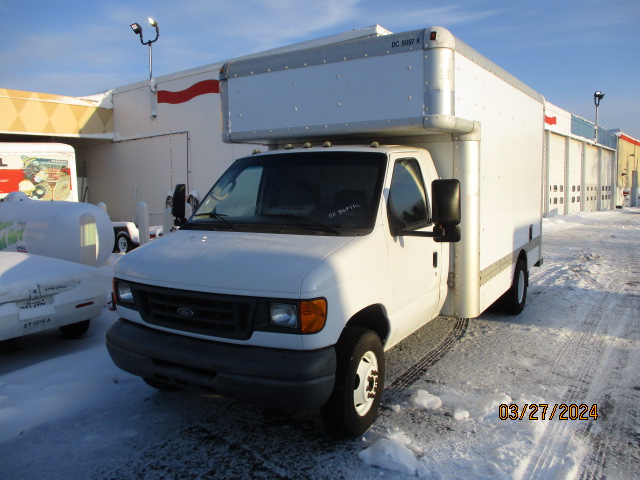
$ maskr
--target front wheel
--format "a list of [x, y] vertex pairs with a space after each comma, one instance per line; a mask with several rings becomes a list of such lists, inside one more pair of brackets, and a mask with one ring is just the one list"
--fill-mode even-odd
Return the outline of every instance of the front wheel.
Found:
[[337, 362], [336, 378], [334, 388], [328, 402], [322, 409], [322, 417], [325, 424], [330, 431], [336, 433], [354, 437], [362, 435], [373, 423], [377, 416], [380, 405], [384, 387], [385, 365], [384, 353], [380, 339], [375, 332], [361, 327], [347, 329], [336, 346]]

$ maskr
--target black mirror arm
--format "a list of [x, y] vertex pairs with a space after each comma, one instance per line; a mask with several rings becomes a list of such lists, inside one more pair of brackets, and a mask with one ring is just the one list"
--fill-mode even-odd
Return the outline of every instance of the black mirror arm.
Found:
[[435, 225], [432, 232], [416, 231], [405, 230], [403, 229], [397, 232], [397, 236], [405, 236], [422, 237], [426, 237], [437, 238], [445, 236], [445, 228], [439, 225]]
[[440, 225], [435, 225], [433, 231], [434, 232], [411, 231], [405, 230], [400, 230], [396, 232], [396, 236], [428, 237], [433, 238], [437, 242], [459, 242], [461, 238], [461, 232], [459, 226], [444, 227]]

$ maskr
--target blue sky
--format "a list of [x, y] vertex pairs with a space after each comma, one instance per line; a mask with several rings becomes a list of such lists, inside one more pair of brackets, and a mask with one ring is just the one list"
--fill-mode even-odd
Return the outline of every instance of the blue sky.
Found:
[[545, 96], [552, 103], [593, 122], [595, 115], [593, 92], [598, 89], [606, 94], [599, 108], [599, 123], [606, 128], [618, 128], [640, 140], [640, 0], [448, 0], [313, 0], [5, 0], [0, 0], [0, 87], [74, 96], [88, 95], [143, 80], [148, 77], [148, 52], [128, 26], [135, 21], [142, 24], [146, 40], [154, 33], [146, 20], [149, 15], [158, 21], [161, 36], [153, 48], [154, 76], [160, 76], [271, 48], [376, 24], [396, 32], [441, 25]]

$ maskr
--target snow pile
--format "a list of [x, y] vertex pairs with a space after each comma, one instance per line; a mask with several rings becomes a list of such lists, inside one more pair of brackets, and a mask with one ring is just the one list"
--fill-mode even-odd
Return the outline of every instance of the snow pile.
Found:
[[397, 441], [389, 439], [383, 438], [370, 447], [359, 453], [359, 458], [363, 460], [365, 464], [389, 470], [411, 475], [415, 475], [419, 464], [413, 452]]
[[424, 390], [418, 390], [412, 395], [410, 399], [410, 403], [417, 408], [430, 409], [437, 409], [441, 407], [442, 401], [439, 397], [435, 396]]
[[[424, 446], [420, 438], [413, 439], [407, 432], [396, 430], [387, 434], [359, 453], [360, 460], [367, 465], [390, 471], [416, 476], [420, 478], [440, 478], [451, 469], [459, 473], [464, 470], [469, 477], [507, 478], [526, 462], [530, 445], [534, 443], [541, 433], [533, 424], [506, 422], [499, 418], [500, 405], [508, 405], [513, 402], [512, 397], [503, 392], [492, 393], [481, 395], [470, 395], [447, 393], [436, 395], [422, 389], [416, 389], [403, 407], [395, 406], [390, 409], [395, 415], [404, 409], [431, 412], [436, 416], [439, 412], [460, 422], [470, 422], [469, 432], [479, 431], [482, 435], [486, 435], [484, 448], [474, 451], [467, 439], [459, 439], [454, 445], [449, 445], [443, 450], [441, 444], [433, 445], [428, 442]], [[519, 397], [518, 402], [527, 402], [542, 401], [542, 399]], [[503, 442], [505, 430], [511, 430], [507, 435], [512, 441], [505, 446]], [[430, 417], [429, 422], [439, 417]]]

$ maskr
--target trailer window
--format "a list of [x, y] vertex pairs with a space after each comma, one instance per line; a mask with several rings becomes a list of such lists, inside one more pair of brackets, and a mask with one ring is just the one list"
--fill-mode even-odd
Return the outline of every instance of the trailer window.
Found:
[[431, 224], [430, 213], [430, 209], [421, 171], [417, 160], [413, 158], [405, 158], [397, 161], [395, 165], [390, 190], [390, 201], [395, 214], [405, 222], [408, 229], [416, 229], [425, 227]]

